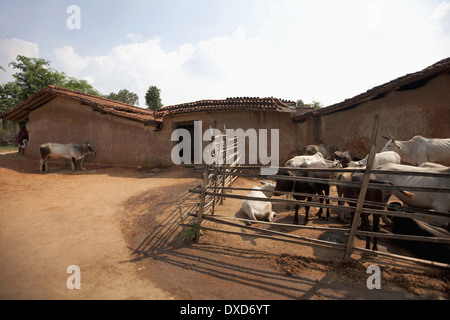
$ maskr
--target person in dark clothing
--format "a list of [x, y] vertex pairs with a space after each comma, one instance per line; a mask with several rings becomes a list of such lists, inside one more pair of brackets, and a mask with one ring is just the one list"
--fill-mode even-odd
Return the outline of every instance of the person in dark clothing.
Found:
[[25, 126], [22, 126], [19, 132], [16, 137], [16, 143], [18, 143], [19, 147], [18, 153], [24, 153], [24, 151], [27, 145], [29, 137], [28, 134], [28, 132]]

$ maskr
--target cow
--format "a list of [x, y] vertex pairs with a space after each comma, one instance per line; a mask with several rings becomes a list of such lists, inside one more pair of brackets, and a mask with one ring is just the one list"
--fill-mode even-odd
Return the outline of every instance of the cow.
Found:
[[[369, 186], [366, 192], [364, 200], [373, 202], [386, 203], [394, 192], [390, 191], [373, 188]], [[359, 197], [360, 191], [360, 187], [350, 186], [343, 186], [343, 194], [345, 198], [357, 200]], [[361, 212], [360, 219], [361, 217], [361, 230], [370, 231], [369, 213]], [[346, 181], [353, 182], [362, 183], [364, 178], [365, 173], [353, 173], [348, 177], [346, 177]], [[383, 181], [372, 173], [369, 178], [369, 183], [374, 184], [392, 185], [391, 181]], [[380, 214], [373, 214], [373, 222], [372, 231], [377, 233], [380, 229]], [[401, 194], [408, 198], [414, 198], [416, 195], [402, 190]], [[363, 204], [363, 208], [374, 209], [379, 209], [380, 206]], [[378, 250], [377, 245], [377, 238], [374, 236], [372, 250]], [[370, 237], [366, 236], [366, 249], [370, 249]], [[356, 202], [348, 202], [350, 207], [356, 207]], [[352, 212], [352, 222], [354, 219], [354, 212]]]
[[80, 164], [81, 170], [86, 170], [82, 165], [84, 158], [87, 154], [96, 154], [96, 152], [92, 146], [91, 146], [89, 141], [86, 141], [86, 143], [82, 145], [71, 143], [67, 144], [51, 143], [40, 144], [40, 153], [41, 157], [40, 164], [40, 170], [43, 174], [48, 168], [48, 158], [59, 159], [66, 159], [71, 160], [72, 169], [75, 173], [76, 169], [76, 160], [81, 160]]
[[[301, 179], [295, 181], [291, 180], [276, 179], [277, 182], [275, 188], [274, 195], [277, 196], [281, 194], [276, 192], [279, 191], [301, 193], [306, 193], [311, 194], [311, 196], [292, 195], [297, 200], [303, 200], [307, 199], [308, 202], [312, 202], [312, 194], [329, 196], [329, 185], [326, 183], [301, 181]], [[326, 179], [330, 179], [334, 178], [335, 173], [329, 172], [319, 172], [321, 171], [313, 172], [301, 172], [293, 170], [281, 169], [277, 172], [277, 176], [302, 177], [308, 177]], [[303, 163], [299, 168], [322, 169], [328, 168], [322, 163], [315, 163], [309, 164]], [[298, 215], [299, 207], [300, 207], [297, 203], [295, 206], [294, 225], [299, 223]], [[305, 215], [304, 224], [307, 225], [309, 218], [309, 212], [310, 206], [305, 206]], [[321, 219], [323, 208], [320, 208], [317, 215]], [[326, 217], [328, 221], [330, 216], [328, 207], [327, 210]], [[320, 198], [320, 203], [323, 203], [323, 198]], [[329, 204], [329, 199], [327, 199], [325, 203]]]
[[[272, 209], [272, 203], [268, 201], [244, 200], [241, 206], [242, 211], [252, 220], [260, 220], [258, 221], [267, 220], [272, 223], [273, 218], [276, 214]], [[260, 181], [264, 185], [260, 187], [256, 186], [252, 188], [255, 189], [248, 194], [249, 197], [268, 198], [272, 197], [275, 186], [273, 184]]]
[[[399, 192], [392, 192], [396, 197], [408, 206], [427, 209], [433, 209], [438, 212], [446, 213], [450, 213], [450, 194], [441, 192], [424, 192], [414, 191], [415, 196], [414, 199], [405, 196]], [[379, 179], [390, 181], [394, 186], [417, 187], [442, 188], [450, 188], [450, 179], [443, 177], [424, 176], [414, 175], [406, 175], [392, 174], [388, 173], [378, 173], [376, 174]], [[450, 168], [447, 167], [429, 166], [418, 167], [409, 165], [399, 164], [386, 164], [377, 168], [377, 170], [384, 171], [431, 173], [439, 173], [450, 174]], [[442, 222], [433, 219], [430, 223], [439, 226], [443, 226]]]
[[334, 154], [338, 149], [337, 147], [333, 145], [328, 145], [322, 144], [320, 145], [310, 145], [306, 146], [303, 150], [303, 154], [306, 155], [313, 155], [317, 153], [318, 152], [320, 152], [326, 160], [335, 161]]
[[[399, 154], [393, 151], [384, 151], [386, 152], [376, 153], [375, 155], [373, 164], [372, 168], [376, 168], [381, 165], [389, 163], [395, 163], [400, 164], [401, 162], [401, 158]], [[348, 168], [360, 168], [364, 167], [364, 169], [367, 165], [369, 155], [367, 155], [364, 159], [357, 161], [352, 161], [348, 164]]]
[[396, 151], [401, 157], [403, 162], [410, 165], [419, 166], [425, 162], [430, 162], [448, 166], [450, 166], [450, 138], [445, 139], [425, 138], [421, 136], [416, 136], [407, 141], [399, 141], [390, 135], [389, 137], [382, 137], [388, 140], [388, 141], [380, 152], [389, 151]]
[[325, 159], [323, 155], [319, 152], [318, 152], [313, 155], [307, 155], [297, 156], [293, 158], [288, 160], [285, 164], [285, 167], [299, 167], [303, 164], [310, 165], [314, 163], [320, 163], [324, 164], [327, 168], [334, 168], [339, 167], [343, 168], [339, 161], [332, 161]]
[[339, 161], [345, 169], [351, 161], [358, 161], [362, 159], [357, 157], [356, 156], [353, 152], [349, 151], [335, 151], [334, 154], [334, 159]]

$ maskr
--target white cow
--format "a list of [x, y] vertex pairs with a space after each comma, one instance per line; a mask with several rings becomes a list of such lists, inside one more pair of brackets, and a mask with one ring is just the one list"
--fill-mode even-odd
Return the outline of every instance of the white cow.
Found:
[[[423, 192], [413, 191], [414, 195], [413, 199], [409, 198], [398, 192], [392, 193], [408, 206], [429, 209], [433, 209], [438, 212], [450, 213], [450, 193], [434, 192]], [[388, 174], [376, 174], [377, 178], [381, 180], [386, 180], [392, 182], [394, 186], [428, 187], [433, 188], [450, 188], [450, 178], [425, 176]], [[446, 167], [425, 166], [421, 167], [399, 164], [387, 164], [377, 168], [378, 170], [416, 172], [435, 173], [450, 173], [450, 168]], [[442, 220], [431, 223], [438, 226], [442, 225]]]
[[328, 167], [329, 168], [331, 168], [342, 167], [341, 163], [337, 160], [334, 161], [326, 160], [323, 155], [319, 152], [315, 153], [317, 154], [311, 155], [305, 155], [297, 156], [291, 159], [286, 162], [285, 167], [294, 167], [298, 168], [303, 164], [310, 165], [316, 163], [322, 163]]
[[416, 136], [408, 141], [398, 141], [390, 135], [390, 138], [385, 138], [389, 140], [381, 151], [396, 151], [401, 157], [403, 162], [413, 165], [418, 166], [425, 162], [431, 162], [443, 165], [450, 166], [450, 138], [444, 139], [425, 138], [421, 136]]
[[[272, 222], [273, 218], [276, 214], [272, 209], [272, 203], [268, 201], [244, 200], [241, 207], [242, 209], [251, 220], [257, 220], [261, 221], [266, 219], [270, 222]], [[254, 185], [253, 189], [255, 189], [248, 194], [249, 197], [268, 198], [272, 197], [275, 186], [271, 183], [260, 182], [264, 185], [260, 187]]]
[[[389, 163], [395, 163], [400, 164], [401, 162], [401, 158], [399, 154], [395, 152], [391, 151], [385, 151], [387, 152], [376, 153], [374, 159], [373, 166], [371, 167], [376, 168], [381, 165]], [[359, 161], [352, 161], [348, 164], [348, 168], [353, 168], [366, 167], [367, 165], [369, 155], [368, 154], [365, 158]]]

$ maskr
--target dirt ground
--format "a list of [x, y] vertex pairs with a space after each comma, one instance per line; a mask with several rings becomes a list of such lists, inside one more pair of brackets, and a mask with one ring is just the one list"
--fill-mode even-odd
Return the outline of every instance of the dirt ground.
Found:
[[[0, 299], [220, 299], [273, 300], [312, 299], [450, 299], [449, 271], [380, 257], [354, 254], [351, 262], [342, 262], [343, 252], [320, 247], [286, 243], [255, 237], [204, 231], [199, 245], [186, 239], [187, 228], [179, 225], [193, 223], [189, 212], [195, 211], [196, 195], [186, 191], [201, 184], [200, 175], [187, 168], [175, 167], [154, 173], [147, 169], [127, 168], [106, 168], [85, 164], [88, 170], [74, 173], [64, 167], [50, 166], [50, 173], [40, 174], [38, 161], [29, 160], [10, 151], [0, 153]], [[345, 244], [345, 237], [337, 233], [265, 226], [274, 230]], [[215, 215], [239, 217], [241, 200], [226, 199], [222, 205], [216, 207]], [[368, 278], [367, 269], [369, 265], [379, 265], [381, 270], [381, 290], [368, 290], [366, 283]], [[81, 290], [68, 290], [66, 283], [69, 275], [66, 268], [71, 265], [78, 265], [81, 271]], [[274, 206], [277, 213], [275, 222], [292, 223], [293, 212], [280, 204]], [[333, 214], [330, 221], [318, 220], [312, 208], [310, 225], [343, 226]], [[379, 240], [380, 252], [409, 253], [402, 248], [390, 242]], [[225, 230], [234, 230], [250, 233], [254, 231], [207, 222], [207, 227]], [[239, 178], [235, 183], [235, 187], [251, 187], [258, 184], [256, 180]], [[364, 246], [364, 240], [358, 239], [358, 246]]]

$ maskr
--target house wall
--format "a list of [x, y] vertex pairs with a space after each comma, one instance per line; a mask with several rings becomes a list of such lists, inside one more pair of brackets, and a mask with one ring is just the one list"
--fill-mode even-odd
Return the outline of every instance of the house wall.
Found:
[[312, 117], [297, 123], [296, 139], [298, 147], [310, 144], [318, 144], [322, 143], [335, 145], [341, 150], [351, 150], [355, 152], [361, 157], [365, 157], [369, 152], [375, 114], [379, 114], [380, 118], [377, 142], [377, 151], [381, 150], [387, 141], [382, 136], [392, 135], [399, 140], [408, 140], [416, 135], [432, 138], [450, 138], [450, 74], [442, 74], [430, 80], [423, 86], [415, 89], [404, 91], [392, 91], [382, 98], [362, 103], [353, 108]]
[[[291, 113], [271, 111], [222, 111], [220, 112], [202, 112], [186, 114], [181, 114], [165, 117], [161, 134], [165, 136], [166, 141], [169, 141], [173, 130], [176, 129], [177, 124], [181, 124], [201, 120], [202, 124], [203, 132], [211, 127], [215, 127], [225, 133], [225, 129], [242, 129], [245, 131], [252, 128], [259, 132], [259, 129], [268, 129], [267, 137], [269, 145], [268, 155], [271, 155], [270, 141], [271, 137], [270, 129], [279, 129], [279, 160], [282, 165], [288, 159], [288, 155], [295, 149], [295, 135], [296, 125], [291, 121]], [[248, 140], [246, 143], [246, 157], [248, 160]], [[203, 150], [210, 143], [208, 142], [203, 142]], [[172, 149], [178, 142], [171, 142]]]
[[43, 106], [31, 112], [27, 126], [30, 138], [29, 145], [27, 149], [27, 156], [36, 159], [40, 159], [39, 146], [43, 143], [51, 142], [60, 143], [68, 143], [72, 142], [82, 144], [89, 140], [98, 153], [94, 155], [87, 155], [84, 163], [92, 163], [115, 164], [137, 166], [157, 166], [166, 165], [168, 161], [168, 150], [166, 141], [162, 140], [160, 135], [155, 131], [153, 126], [145, 126], [138, 122], [94, 111], [90, 106], [82, 105], [79, 101], [62, 97], [57, 97]]

